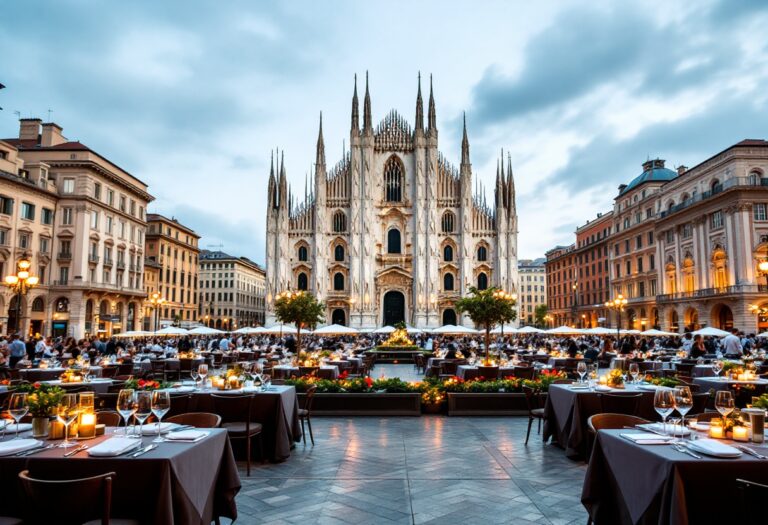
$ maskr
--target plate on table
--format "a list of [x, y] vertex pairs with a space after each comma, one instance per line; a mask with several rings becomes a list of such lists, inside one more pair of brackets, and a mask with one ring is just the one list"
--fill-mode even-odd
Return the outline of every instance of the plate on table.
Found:
[[43, 443], [35, 439], [28, 438], [30, 439], [25, 439], [11, 440], [0, 443], [0, 456], [7, 456], [42, 447]]
[[[12, 420], [7, 420], [3, 419], [5, 420], [0, 420], [0, 429], [5, 431], [6, 435], [16, 432], [16, 423]], [[28, 431], [32, 429], [32, 423], [19, 423], [18, 428], [18, 432], [20, 433]]]
[[589, 385], [585, 385], [574, 383], [575, 384], [567, 385], [571, 390], [589, 390]]
[[703, 454], [715, 457], [726, 458], [736, 458], [741, 456], [742, 452], [739, 450], [718, 440], [707, 438], [692, 441], [687, 445], [690, 449]]
[[175, 393], [190, 393], [196, 391], [195, 387], [191, 386], [179, 386], [177, 387], [173, 387], [166, 389], [167, 391]]
[[708, 432], [711, 426], [712, 425], [708, 422], [698, 422], [694, 420], [692, 420], [689, 424], [690, 428], [697, 431]]
[[603, 385], [599, 385], [595, 387], [595, 390], [599, 392], [610, 392], [616, 389], [613, 388], [608, 386]]
[[218, 395], [235, 395], [244, 393], [242, 388], [240, 389], [218, 390], [211, 390], [211, 393]]
[[[691, 434], [691, 430], [687, 428], [678, 425], [666, 424], [666, 433], [670, 435], [677, 436], [686, 436]], [[647, 430], [651, 432], [664, 432], [665, 430], [663, 423], [655, 423], [636, 425], [640, 428]]]

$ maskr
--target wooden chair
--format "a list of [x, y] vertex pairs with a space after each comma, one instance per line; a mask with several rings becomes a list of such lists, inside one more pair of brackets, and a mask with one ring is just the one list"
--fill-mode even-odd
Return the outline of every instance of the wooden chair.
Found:
[[116, 393], [95, 393], [95, 399], [94, 403], [96, 411], [103, 410], [116, 410], [117, 400], [119, 393], [115, 392]]
[[96, 420], [98, 424], [103, 424], [109, 427], [119, 427], [122, 419], [118, 412], [111, 410], [102, 410], [96, 412]]
[[687, 363], [681, 362], [676, 364], [676, 369], [678, 376], [688, 376], [688, 377], [692, 376], [693, 367], [694, 367], [696, 363]]
[[[251, 464], [251, 442], [253, 437], [261, 435], [262, 427], [260, 423], [251, 421], [251, 409], [254, 395], [221, 395], [211, 394], [216, 413], [222, 417], [222, 428], [226, 429], [231, 440], [238, 439], [244, 439], [246, 443], [247, 476], [250, 476]], [[261, 439], [259, 439], [260, 457], [263, 457]]]
[[299, 376], [301, 377], [313, 375], [317, 375], [319, 371], [319, 366], [300, 366], [299, 369]]
[[132, 361], [129, 363], [122, 363], [117, 366], [117, 371], [116, 375], [132, 375], [134, 368], [134, 364]]
[[599, 430], [610, 429], [622, 429], [625, 427], [633, 427], [637, 425], [651, 423], [647, 420], [634, 415], [611, 413], [603, 413], [590, 416], [587, 421], [588, 431], [595, 435]]
[[693, 393], [693, 406], [689, 412], [690, 416], [691, 415], [699, 414], [705, 412], [709, 398], [710, 398], [709, 393]]
[[159, 381], [165, 381], [165, 376], [166, 364], [164, 360], [153, 360], [151, 363], [153, 379]]
[[601, 404], [601, 413], [625, 414], [632, 415], [637, 413], [640, 400], [642, 397], [642, 393], [630, 393], [626, 394], [610, 393], [597, 393]]
[[18, 474], [27, 500], [26, 508], [28, 515], [23, 523], [36, 524], [79, 525], [90, 520], [103, 525], [138, 523], [132, 520], [111, 520], [112, 485], [115, 473], [111, 472], [88, 478], [65, 480], [44, 480], [31, 478], [27, 469]]
[[545, 418], [544, 407], [543, 409], [541, 398], [542, 397], [540, 392], [530, 387], [523, 386], [529, 418], [526, 436], [525, 445], [528, 444], [532, 424], [534, 420], [538, 420], [538, 428], [537, 433], [540, 433], [541, 429], [541, 423]]
[[416, 353], [414, 361], [414, 366], [417, 372], [417, 373], [426, 374], [426, 360], [423, 353]]
[[218, 428], [221, 424], [221, 417], [217, 414], [201, 412], [187, 412], [189, 413], [180, 414], [165, 418], [165, 422], [174, 423], [181, 425], [190, 425], [199, 428]]
[[191, 394], [179, 393], [181, 394], [170, 394], [170, 409], [167, 415], [172, 416], [182, 414], [188, 412], [191, 399]]
[[513, 376], [520, 379], [524, 379], [533, 380], [535, 371], [534, 367], [530, 366], [514, 366], [513, 369]]
[[298, 413], [302, 427], [302, 439], [305, 446], [306, 444], [306, 433], [304, 423], [306, 422], [309, 429], [311, 442], [314, 447], [314, 441], [311, 423], [311, 412], [314, 396], [317, 389], [317, 385], [312, 385], [307, 388], [305, 394], [304, 407], [299, 409]]
[[737, 522], [747, 525], [756, 525], [765, 523], [765, 502], [768, 497], [768, 485], [766, 485], [742, 479], [736, 479], [737, 490], [739, 494], [739, 503], [738, 507], [741, 513], [741, 519]]
[[440, 377], [449, 378], [455, 376], [457, 372], [458, 365], [457, 361], [453, 360], [445, 360], [440, 363]]
[[118, 372], [119, 368], [116, 366], [104, 366], [102, 369], [101, 373], [101, 377], [104, 378], [112, 378], [116, 376]]

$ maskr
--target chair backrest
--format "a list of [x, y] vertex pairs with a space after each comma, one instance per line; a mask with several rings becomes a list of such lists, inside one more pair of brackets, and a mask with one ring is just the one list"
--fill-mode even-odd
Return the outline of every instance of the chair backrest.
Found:
[[119, 367], [115, 366], [103, 366], [101, 372], [101, 377], [104, 378], [113, 378], [118, 373]]
[[122, 363], [117, 366], [117, 370], [116, 375], [133, 375], [134, 366], [133, 361], [129, 363]]
[[456, 375], [458, 365], [456, 361], [450, 360], [445, 360], [441, 362], [440, 367], [441, 371], [441, 375]]
[[167, 415], [172, 416], [188, 412], [191, 399], [191, 394], [179, 393], [177, 394], [170, 394], [170, 409]]
[[693, 363], [677, 363], [676, 368], [677, 372], [679, 377], [681, 375], [686, 376], [691, 376], [694, 365], [695, 367], [695, 362]]
[[535, 409], [542, 408], [542, 397], [540, 392], [533, 388], [527, 386], [523, 386], [522, 389], [525, 395], [526, 403], [528, 410], [529, 414]]
[[705, 411], [709, 398], [709, 393], [693, 393], [693, 405], [689, 413], [691, 415], [695, 414], [699, 414]]
[[534, 367], [530, 366], [515, 366], [513, 369], [513, 376], [522, 379], [527, 379], [532, 380], [534, 377]]
[[197, 428], [218, 428], [221, 424], [221, 417], [217, 414], [201, 412], [189, 412], [172, 416], [165, 419], [166, 422], [174, 423], [182, 425], [191, 425]]
[[300, 366], [299, 369], [299, 375], [303, 377], [304, 376], [315, 374], [316, 375], [319, 370], [319, 366]]
[[499, 376], [499, 367], [495, 366], [478, 366], [478, 376], [483, 378], [487, 380], [496, 380]]
[[112, 483], [115, 473], [111, 472], [93, 477], [69, 480], [44, 480], [31, 478], [27, 469], [18, 474], [28, 502], [25, 506], [28, 513], [25, 523], [40, 524], [49, 524], [54, 523], [62, 525], [79, 524], [92, 520], [100, 519], [102, 524], [107, 525], [110, 519], [111, 505]]
[[220, 415], [223, 423], [240, 422], [250, 423], [251, 406], [253, 398], [252, 394], [243, 395], [225, 394], [224, 395], [210, 394], [214, 405], [214, 410], [216, 414]]
[[318, 386], [313, 384], [308, 387], [305, 393], [304, 409], [310, 414], [311, 413], [314, 397]]
[[166, 365], [165, 360], [160, 360], [156, 359], [151, 361], [151, 366], [153, 372], [162, 373], [166, 372], [165, 371]]
[[119, 413], [113, 410], [102, 410], [96, 412], [96, 419], [98, 424], [103, 424], [109, 427], [116, 427], [120, 426], [121, 421], [121, 417]]
[[740, 479], [736, 479], [736, 486], [740, 501], [738, 506], [741, 512], [741, 518], [738, 522], [747, 525], [755, 525], [765, 523], [765, 502], [768, 497], [768, 485], [761, 484], [751, 481]]
[[606, 429], [622, 429], [627, 426], [632, 427], [641, 424], [649, 423], [649, 421], [633, 415], [613, 413], [603, 413], [593, 415], [588, 418], [588, 430], [595, 433], [599, 430]]
[[601, 405], [601, 413], [626, 414], [632, 415], [636, 414], [642, 394], [641, 393], [619, 394], [599, 393], [598, 395]]
[[117, 399], [118, 397], [118, 393], [95, 393], [95, 410], [116, 410]]

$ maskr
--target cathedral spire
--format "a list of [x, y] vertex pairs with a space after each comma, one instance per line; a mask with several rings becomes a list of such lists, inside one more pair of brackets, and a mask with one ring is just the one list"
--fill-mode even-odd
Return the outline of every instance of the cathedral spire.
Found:
[[423, 108], [423, 103], [421, 89], [421, 77], [419, 71], [418, 78], [418, 85], [416, 105], [415, 132], [423, 132], [424, 125]]
[[462, 165], [470, 165], [469, 145], [466, 122], [466, 113], [464, 113], [463, 120], [463, 126], [462, 149], [462, 157], [461, 161]]
[[508, 205], [511, 209], [515, 210], [515, 188], [514, 177], [512, 169], [511, 158], [511, 154], [508, 153], [508, 179], [507, 183], [508, 201]]
[[363, 125], [363, 129], [368, 131], [372, 131], [371, 103], [369, 90], [368, 77], [368, 73], [366, 70], [366, 83], [364, 99], [364, 110]]
[[433, 93], [432, 79], [432, 75], [430, 73], [430, 91], [428, 107], [428, 131], [437, 132], [436, 123], [436, 114], [435, 103]]
[[325, 151], [323, 135], [322, 118], [322, 112], [320, 112], [319, 126], [319, 130], [317, 142], [316, 155], [316, 165], [325, 166]]
[[352, 105], [351, 130], [355, 131], [359, 130], [359, 105], [357, 91], [357, 76], [355, 73], [354, 78], [354, 87]]
[[268, 186], [268, 198], [270, 207], [276, 207], [277, 200], [276, 195], [276, 181], [274, 167], [274, 152], [271, 150], [270, 171]]
[[285, 208], [288, 201], [288, 194], [287, 181], [284, 162], [284, 151], [282, 151], [281, 156], [279, 172], [279, 204], [281, 208]]

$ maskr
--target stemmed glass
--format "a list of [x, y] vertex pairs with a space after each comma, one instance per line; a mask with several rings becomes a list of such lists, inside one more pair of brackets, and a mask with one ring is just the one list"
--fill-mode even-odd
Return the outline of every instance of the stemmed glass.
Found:
[[712, 363], [712, 367], [716, 377], [719, 377], [719, 375], [723, 368], [724, 363], [720, 360], [716, 360]]
[[196, 389], [198, 386], [198, 384], [199, 374], [197, 370], [193, 368], [190, 373], [190, 375], [194, 382]]
[[16, 425], [16, 433], [14, 439], [19, 439], [19, 422], [27, 413], [29, 409], [28, 404], [28, 393], [13, 393], [10, 398], [8, 411], [15, 421]]
[[688, 386], [677, 386], [674, 390], [674, 396], [675, 408], [681, 416], [681, 434], [685, 434], [685, 416], [693, 408], [693, 399], [691, 391]]
[[161, 436], [161, 421], [164, 416], [170, 409], [170, 395], [168, 391], [161, 390], [152, 391], [151, 410], [157, 419], [157, 438], [152, 442], [162, 442], [163, 440]]
[[587, 371], [587, 365], [582, 359], [577, 365], [577, 371], [580, 377], [580, 381], [583, 385], [584, 381], [584, 376], [586, 375]]
[[735, 402], [732, 393], [726, 390], [727, 391], [717, 391], [715, 399], [715, 407], [722, 417], [723, 421], [723, 427], [726, 428], [726, 417], [735, 410]]
[[84, 383], [89, 381], [89, 376], [91, 365], [90, 359], [88, 358], [84, 358], [81, 364], [81, 370], [83, 375], [83, 379]]
[[198, 368], [198, 374], [199, 374], [203, 389], [205, 386], [206, 377], [208, 373], [208, 365], [206, 364], [200, 364]]
[[152, 392], [148, 391], [137, 391], [135, 394], [135, 403], [136, 409], [134, 413], [134, 417], [139, 423], [139, 429], [138, 438], [140, 439], [143, 434], [143, 425], [144, 423], [152, 413]]
[[675, 400], [674, 391], [668, 388], [658, 388], [655, 393], [654, 398], [654, 408], [658, 414], [662, 417], [663, 425], [663, 433], [666, 434], [666, 422], [667, 418], [673, 411], [675, 407]]
[[136, 408], [133, 389], [120, 389], [116, 406], [117, 410], [123, 418], [125, 423], [125, 429], [124, 434], [127, 438], [128, 432], [128, 422], [136, 410]]
[[633, 383], [637, 383], [637, 376], [638, 378], [640, 372], [639, 368], [639, 364], [635, 362], [629, 364], [629, 372], [633, 379]]
[[62, 448], [67, 448], [76, 444], [70, 442], [68, 438], [68, 432], [69, 426], [77, 417], [79, 413], [79, 408], [77, 396], [76, 394], [64, 394], [56, 410], [57, 420], [64, 425], [64, 441], [58, 446]]

